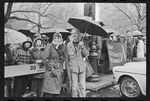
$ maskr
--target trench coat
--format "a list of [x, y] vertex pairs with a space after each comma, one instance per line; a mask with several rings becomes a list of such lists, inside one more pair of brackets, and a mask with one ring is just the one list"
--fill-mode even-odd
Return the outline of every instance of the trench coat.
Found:
[[[63, 76], [62, 77], [63, 73], [62, 67], [61, 64], [62, 66], [62, 61], [60, 61], [60, 57], [58, 53], [54, 47], [55, 46], [52, 43], [48, 44], [48, 45], [44, 51], [43, 57], [43, 61], [45, 65], [46, 69], [45, 67], [45, 70], [43, 85], [43, 89], [42, 91], [46, 93], [55, 94], [60, 94], [61, 89], [63, 80], [62, 78]], [[57, 67], [54, 69], [60, 70], [60, 73], [56, 76], [51, 75], [53, 74], [52, 70], [54, 64]]]

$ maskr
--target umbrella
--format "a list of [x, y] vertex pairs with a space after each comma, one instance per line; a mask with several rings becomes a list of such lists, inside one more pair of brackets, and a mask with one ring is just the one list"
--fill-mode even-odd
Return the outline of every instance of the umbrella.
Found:
[[111, 36], [118, 36], [119, 35], [123, 37], [123, 35], [118, 33], [119, 32], [114, 32], [116, 33], [111, 34]]
[[37, 34], [32, 32], [29, 30], [21, 29], [17, 30], [22, 33], [28, 37], [30, 37], [32, 40], [33, 42], [33, 38], [34, 34]]
[[135, 37], [138, 36], [144, 36], [143, 33], [142, 33], [139, 31], [133, 31], [132, 35]]
[[69, 23], [74, 26], [74, 27], [79, 29], [81, 33], [85, 33], [85, 32], [91, 35], [105, 36], [106, 37], [107, 36], [107, 32], [100, 26], [99, 22], [93, 20], [87, 19], [83, 17], [73, 17], [69, 18], [68, 24]]
[[4, 40], [4, 44], [12, 44], [21, 43], [27, 40], [27, 37], [23, 34], [22, 33], [15, 30], [5, 28], [5, 34], [4, 38], [5, 38]]
[[5, 24], [5, 28], [12, 29], [13, 29], [12, 25], [8, 24]]
[[55, 28], [45, 29], [42, 31], [41, 29], [41, 34], [44, 34], [49, 37], [49, 42], [53, 41], [52, 40], [53, 34], [56, 32], [62, 33], [61, 34], [64, 40], [68, 39], [67, 38], [71, 33], [65, 29], [59, 28], [53, 27]]

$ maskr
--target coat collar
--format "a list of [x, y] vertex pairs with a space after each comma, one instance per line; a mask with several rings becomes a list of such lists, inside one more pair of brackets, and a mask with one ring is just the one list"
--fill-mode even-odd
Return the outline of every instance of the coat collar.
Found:
[[[70, 42], [70, 48], [72, 48], [75, 52], [75, 48], [73, 42]], [[78, 45], [77, 52], [79, 50], [79, 46]]]

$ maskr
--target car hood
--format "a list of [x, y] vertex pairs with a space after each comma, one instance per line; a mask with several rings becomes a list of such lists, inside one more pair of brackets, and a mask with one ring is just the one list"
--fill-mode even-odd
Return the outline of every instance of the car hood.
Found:
[[146, 62], [130, 62], [132, 63], [127, 63], [123, 65], [125, 66], [115, 66], [113, 69], [114, 72], [118, 71], [119, 72], [124, 72], [131, 73], [135, 73], [139, 74], [146, 75]]

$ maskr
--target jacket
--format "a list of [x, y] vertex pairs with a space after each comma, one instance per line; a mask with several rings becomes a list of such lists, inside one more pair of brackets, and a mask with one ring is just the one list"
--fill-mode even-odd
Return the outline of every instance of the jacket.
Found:
[[[31, 55], [34, 61], [38, 60], [42, 60], [42, 56], [44, 52], [44, 49], [43, 48], [39, 50], [35, 48], [32, 48], [31, 51]], [[44, 78], [44, 73], [40, 73], [38, 74], [34, 74], [30, 77], [35, 78]], [[40, 66], [44, 66], [43, 62], [42, 64], [41, 62]]]
[[86, 70], [86, 65], [83, 60], [83, 57], [85, 57], [89, 55], [89, 51], [86, 49], [84, 45], [82, 45], [82, 49], [79, 45], [77, 51], [75, 51], [75, 46], [74, 48], [73, 42], [69, 42], [67, 46], [67, 50], [69, 57], [68, 55], [69, 60], [68, 63], [70, 70], [70, 72], [79, 73], [81, 73]]

